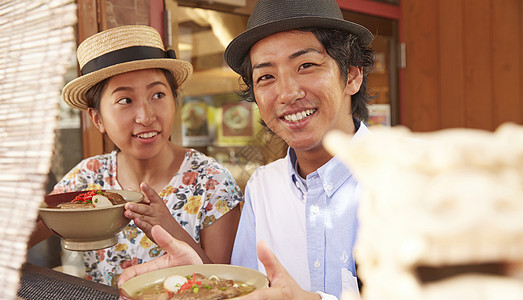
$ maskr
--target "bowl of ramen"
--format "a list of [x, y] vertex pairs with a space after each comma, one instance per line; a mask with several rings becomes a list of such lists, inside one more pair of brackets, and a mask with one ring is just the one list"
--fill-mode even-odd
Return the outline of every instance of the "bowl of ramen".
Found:
[[63, 245], [65, 249], [77, 251], [96, 250], [114, 246], [117, 242], [116, 234], [122, 230], [131, 220], [124, 216], [124, 205], [128, 202], [141, 202], [144, 195], [138, 192], [123, 190], [98, 190], [96, 191], [82, 191], [57, 194], [47, 195], [39, 209], [39, 217], [48, 228], [55, 234], [63, 239]]
[[224, 264], [205, 264], [201, 265], [188, 265], [162, 269], [142, 274], [132, 278], [125, 282], [120, 286], [120, 295], [123, 300], [143, 300], [147, 299], [154, 300], [195, 299], [234, 299], [243, 296], [256, 290], [268, 287], [269, 282], [266, 276], [256, 270], [244, 267]]

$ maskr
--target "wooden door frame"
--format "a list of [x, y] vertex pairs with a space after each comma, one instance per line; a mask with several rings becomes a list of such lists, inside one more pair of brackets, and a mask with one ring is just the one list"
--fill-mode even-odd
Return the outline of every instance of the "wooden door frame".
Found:
[[401, 10], [399, 4], [398, 6], [379, 2], [366, 0], [336, 0], [341, 9], [353, 11], [375, 16], [387, 18], [397, 20], [401, 20]]
[[165, 44], [166, 39], [165, 34], [165, 13], [164, 0], [149, 0], [149, 25], [157, 30], [160, 34]]
[[[400, 3], [397, 5], [388, 4], [375, 1], [363, 0], [336, 0], [341, 9], [360, 13], [394, 20], [398, 23], [398, 46], [402, 45], [404, 41], [402, 34], [402, 15]], [[404, 67], [405, 61], [398, 63], [400, 67], [398, 73], [398, 97], [399, 123], [401, 124], [403, 113], [403, 95], [404, 71], [405, 73]], [[401, 55], [402, 50], [398, 49], [398, 53]]]
[[[98, 10], [99, 4], [99, 0], [77, 0], [77, 13], [78, 17], [77, 28], [77, 46], [88, 37], [100, 31], [100, 26]], [[104, 137], [92, 123], [88, 114], [87, 111], [81, 111], [81, 126], [83, 158], [89, 157], [103, 153], [104, 147]]]

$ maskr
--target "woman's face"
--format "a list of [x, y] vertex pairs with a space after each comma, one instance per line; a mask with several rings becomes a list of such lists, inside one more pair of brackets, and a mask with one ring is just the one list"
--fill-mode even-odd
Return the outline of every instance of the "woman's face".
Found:
[[161, 152], [170, 141], [169, 140], [173, 124], [175, 111], [175, 100], [169, 84], [164, 75], [159, 69], [147, 69], [124, 73], [110, 78], [102, 93], [99, 111], [89, 110], [92, 119], [96, 126], [102, 133], [106, 133], [113, 142], [122, 152], [130, 155], [137, 159], [149, 159]]

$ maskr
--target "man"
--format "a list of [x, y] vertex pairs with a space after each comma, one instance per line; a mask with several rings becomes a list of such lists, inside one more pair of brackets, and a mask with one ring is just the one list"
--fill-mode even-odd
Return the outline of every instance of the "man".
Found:
[[312, 299], [332, 295], [340, 296], [343, 290], [358, 291], [353, 253], [357, 229], [358, 184], [344, 165], [325, 150], [321, 142], [328, 131], [335, 129], [358, 137], [368, 131], [362, 121], [368, 118], [366, 83], [367, 76], [374, 64], [373, 50], [367, 48], [374, 37], [367, 29], [357, 24], [344, 20], [335, 0], [259, 0], [249, 20], [246, 31], [234, 39], [226, 49], [225, 58], [230, 67], [242, 76], [245, 83], [244, 99], [257, 102], [264, 125], [290, 145], [286, 157], [256, 170], [246, 186], [245, 201], [230, 263], [266, 271], [272, 287], [261, 292], [266, 297], [281, 295]]

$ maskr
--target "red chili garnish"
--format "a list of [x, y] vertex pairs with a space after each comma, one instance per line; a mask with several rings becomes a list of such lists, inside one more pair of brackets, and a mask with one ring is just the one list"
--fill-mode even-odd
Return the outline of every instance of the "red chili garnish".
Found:
[[96, 195], [97, 194], [102, 194], [101, 191], [97, 190], [92, 190], [87, 192], [79, 194], [71, 201], [74, 202], [80, 202], [84, 204], [91, 203], [92, 203], [92, 197]]
[[186, 290], [192, 288], [194, 284], [199, 285], [201, 284], [201, 281], [196, 281], [195, 277], [195, 273], [193, 272], [192, 280], [190, 279], [188, 279], [187, 283], [184, 283], [180, 288], [177, 293], [179, 293], [183, 290]]
[[190, 289], [191, 288], [193, 284], [188, 282], [186, 283], [184, 283], [180, 288], [178, 291], [178, 293], [179, 293], [184, 290]]

